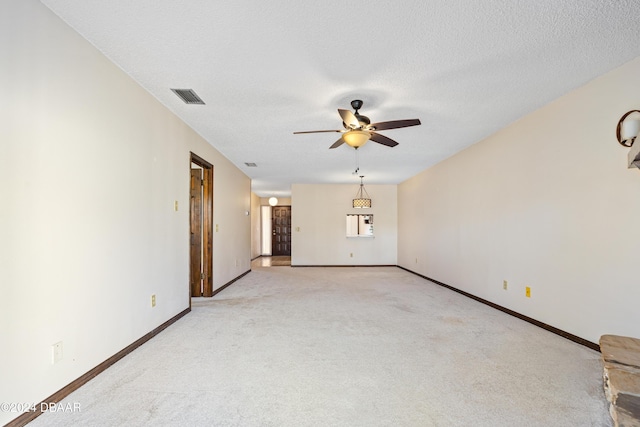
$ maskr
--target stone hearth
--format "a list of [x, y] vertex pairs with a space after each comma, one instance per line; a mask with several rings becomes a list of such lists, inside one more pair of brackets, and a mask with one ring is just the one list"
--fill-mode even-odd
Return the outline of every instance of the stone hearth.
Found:
[[603, 335], [600, 339], [600, 345], [604, 367], [604, 387], [606, 397], [610, 403], [610, 412], [616, 427], [640, 427], [640, 339], [614, 335]]

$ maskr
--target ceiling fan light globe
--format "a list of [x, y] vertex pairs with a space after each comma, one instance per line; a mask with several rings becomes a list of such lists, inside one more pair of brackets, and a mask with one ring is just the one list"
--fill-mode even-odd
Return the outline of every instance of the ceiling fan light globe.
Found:
[[352, 130], [344, 133], [342, 137], [347, 144], [352, 147], [357, 148], [365, 144], [370, 138], [371, 134], [368, 132], [360, 130]]

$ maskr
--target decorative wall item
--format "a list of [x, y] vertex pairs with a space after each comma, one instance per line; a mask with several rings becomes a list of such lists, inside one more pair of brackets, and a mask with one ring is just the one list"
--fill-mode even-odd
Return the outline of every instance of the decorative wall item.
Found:
[[618, 142], [623, 146], [631, 148], [628, 155], [628, 167], [630, 168], [635, 167], [640, 168], [640, 144], [634, 144], [640, 132], [640, 110], [631, 110], [623, 115], [617, 124], [616, 135]]

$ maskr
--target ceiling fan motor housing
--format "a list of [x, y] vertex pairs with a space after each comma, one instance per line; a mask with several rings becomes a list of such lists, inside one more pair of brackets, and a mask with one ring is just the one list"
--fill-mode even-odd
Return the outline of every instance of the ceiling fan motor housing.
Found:
[[[351, 103], [352, 108], [355, 110], [354, 115], [358, 121], [360, 125], [360, 128], [364, 128], [370, 124], [370, 119], [367, 117], [359, 114], [358, 111], [363, 105], [363, 101], [361, 100], [352, 100]], [[346, 124], [345, 127], [347, 127]]]
[[356, 117], [361, 126], [364, 127], [370, 124], [370, 120], [368, 117], [360, 115], [356, 113], [357, 114], [354, 114]]

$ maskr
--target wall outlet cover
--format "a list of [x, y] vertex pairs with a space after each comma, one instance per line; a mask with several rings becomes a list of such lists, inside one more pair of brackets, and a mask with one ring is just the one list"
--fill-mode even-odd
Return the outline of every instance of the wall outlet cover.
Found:
[[61, 361], [63, 357], [63, 343], [61, 342], [56, 342], [52, 347], [52, 362], [53, 364], [57, 363]]

